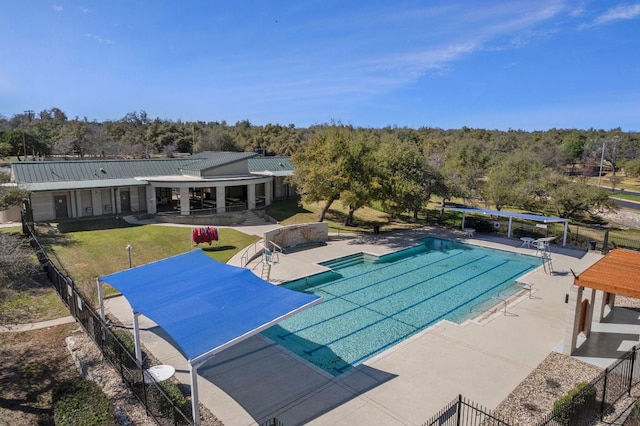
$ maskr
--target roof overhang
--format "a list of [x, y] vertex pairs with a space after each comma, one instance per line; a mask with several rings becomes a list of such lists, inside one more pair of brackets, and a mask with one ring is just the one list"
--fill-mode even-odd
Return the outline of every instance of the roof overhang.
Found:
[[574, 285], [598, 290], [619, 295], [640, 299], [640, 252], [617, 248], [609, 252], [601, 259], [587, 269], [574, 279]]
[[135, 178], [142, 180], [146, 183], [164, 184], [177, 183], [197, 183], [201, 184], [206, 183], [232, 182], [237, 181], [239, 182], [253, 180], [264, 179], [264, 176], [250, 175], [241, 175], [223, 176], [207, 177], [184, 175], [175, 175], [173, 176], [152, 176]]
[[289, 176], [293, 176], [295, 171], [291, 170], [279, 171], [271, 171], [267, 170], [265, 171], [261, 171], [251, 172], [252, 174], [266, 176], [282, 177]]
[[148, 183], [134, 178], [125, 178], [123, 179], [102, 179], [96, 180], [74, 181], [46, 182], [38, 182], [19, 184], [17, 185], [22, 189], [27, 190], [32, 192], [51, 191], [79, 190], [88, 189], [116, 187], [133, 186], [143, 186]]

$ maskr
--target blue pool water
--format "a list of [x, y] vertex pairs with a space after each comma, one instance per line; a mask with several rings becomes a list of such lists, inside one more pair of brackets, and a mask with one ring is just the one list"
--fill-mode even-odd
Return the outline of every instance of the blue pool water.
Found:
[[283, 284], [287, 288], [323, 296], [322, 302], [264, 331], [265, 336], [335, 376], [340, 374], [441, 320], [460, 322], [478, 314], [477, 308], [496, 301], [495, 297], [502, 297], [517, 293], [516, 279], [539, 265], [539, 260], [533, 257], [473, 246], [447, 240], [427, 238], [420, 245], [379, 257], [360, 253], [322, 263], [332, 271]]

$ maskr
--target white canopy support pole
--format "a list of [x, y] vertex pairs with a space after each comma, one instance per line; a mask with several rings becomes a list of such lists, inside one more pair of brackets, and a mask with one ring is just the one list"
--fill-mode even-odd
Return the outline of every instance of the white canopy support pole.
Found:
[[193, 366], [189, 361], [189, 367], [191, 386], [191, 400], [192, 404], [193, 424], [195, 426], [200, 426], [199, 400], [197, 380], [198, 378], [197, 370], [197, 366]]
[[137, 312], [133, 312], [134, 339], [135, 343], [135, 350], [136, 358], [138, 366], [142, 367], [143, 364], [142, 359], [141, 349], [140, 336], [139, 323], [138, 319], [139, 313]]
[[96, 279], [98, 293], [100, 310], [100, 317], [103, 322], [106, 322], [104, 308], [103, 289], [102, 282], [98, 279]]
[[465, 227], [465, 222], [466, 212], [463, 212], [462, 220], [461, 229], [464, 229]]
[[512, 232], [512, 219], [514, 219], [510, 216], [509, 215], [508, 226], [508, 238], [511, 238]]
[[566, 247], [567, 242], [568, 228], [568, 220], [565, 220], [564, 232], [563, 239], [563, 247]]

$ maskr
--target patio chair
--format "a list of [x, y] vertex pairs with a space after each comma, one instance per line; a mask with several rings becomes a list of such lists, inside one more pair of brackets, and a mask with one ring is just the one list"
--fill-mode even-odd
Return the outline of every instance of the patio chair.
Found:
[[462, 229], [466, 236], [470, 238], [474, 237], [476, 230], [473, 228], [464, 228]]

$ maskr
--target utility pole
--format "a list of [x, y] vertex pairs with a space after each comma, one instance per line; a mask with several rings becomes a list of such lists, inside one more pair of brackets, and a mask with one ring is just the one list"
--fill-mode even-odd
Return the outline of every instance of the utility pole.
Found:
[[[23, 147], [24, 161], [27, 161], [26, 141], [25, 134], [24, 125], [23, 128], [22, 134], [23, 138]], [[28, 122], [30, 123], [32, 119], [33, 110], [27, 110], [23, 112], [28, 115]]]
[[604, 156], [606, 140], [607, 139], [603, 140], [603, 144], [602, 148], [600, 164], [598, 180], [598, 188], [600, 188], [601, 184], [602, 169], [603, 169]]

